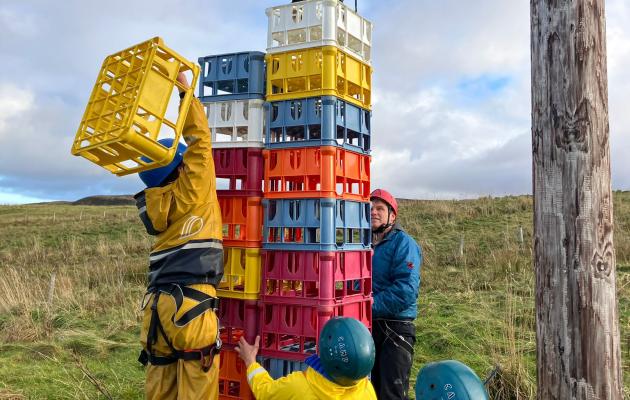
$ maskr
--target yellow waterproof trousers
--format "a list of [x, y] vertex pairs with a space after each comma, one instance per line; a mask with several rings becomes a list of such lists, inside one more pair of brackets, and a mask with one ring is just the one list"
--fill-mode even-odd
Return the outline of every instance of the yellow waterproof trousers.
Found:
[[[148, 365], [146, 376], [145, 390], [147, 399], [210, 400], [218, 400], [219, 360], [218, 353], [214, 358], [212, 365], [208, 371], [204, 372], [201, 365], [201, 361], [194, 360], [188, 361], [181, 360], [167, 365]], [[197, 304], [194, 300], [184, 297], [181, 307], [177, 311], [174, 297], [161, 292], [157, 305], [159, 319], [165, 333], [175, 349], [180, 350], [199, 349], [214, 344], [217, 338], [218, 328], [218, 320], [216, 315], [211, 309], [205, 312], [182, 327], [176, 327], [172, 320], [176, 320]], [[147, 339], [152, 313], [151, 306], [154, 294], [145, 300], [143, 323], [141, 333], [141, 342], [145, 351], [147, 348]], [[158, 356], [168, 356], [172, 353], [162, 334], [158, 331], [156, 343], [152, 345], [152, 352]], [[196, 284], [189, 287], [215, 297], [217, 292], [211, 284]]]

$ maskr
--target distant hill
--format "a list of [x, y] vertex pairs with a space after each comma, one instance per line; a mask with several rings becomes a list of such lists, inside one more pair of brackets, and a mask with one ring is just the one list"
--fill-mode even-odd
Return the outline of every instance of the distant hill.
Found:
[[97, 195], [93, 196], [89, 196], [70, 203], [72, 205], [80, 205], [103, 206], [126, 205], [135, 205], [135, 201], [132, 195]]

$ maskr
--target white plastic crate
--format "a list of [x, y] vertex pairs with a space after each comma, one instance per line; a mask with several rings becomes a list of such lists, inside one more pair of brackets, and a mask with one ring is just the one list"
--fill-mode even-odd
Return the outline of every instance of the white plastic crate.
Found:
[[343, 3], [337, 0], [308, 0], [295, 3], [268, 8], [266, 12], [268, 19], [268, 30], [267, 53], [275, 53], [319, 46], [333, 45], [358, 57], [366, 63], [371, 63], [372, 23], [359, 15]]
[[203, 103], [209, 123], [214, 148], [247, 147], [264, 147], [265, 115], [264, 100], [254, 99], [249, 100], [237, 100], [213, 102], [207, 102]]

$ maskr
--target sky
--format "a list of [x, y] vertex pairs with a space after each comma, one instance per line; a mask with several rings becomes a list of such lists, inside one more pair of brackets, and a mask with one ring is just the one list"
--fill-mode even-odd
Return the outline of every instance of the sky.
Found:
[[[373, 22], [372, 188], [382, 187], [403, 198], [444, 199], [531, 193], [530, 44], [529, 2], [522, 0], [357, 0], [359, 13]], [[0, 0], [0, 147], [5, 152], [0, 159], [0, 205], [53, 200], [74, 200], [96, 194], [132, 194], [144, 188], [136, 175], [117, 177], [84, 159], [70, 155], [71, 145], [104, 57], [155, 36], [161, 36], [167, 45], [192, 61], [207, 55], [246, 51], [265, 51], [267, 32], [265, 8], [289, 2], [264, 0], [180, 0], [91, 1], [83, 0]], [[630, 115], [625, 108], [630, 102], [630, 4], [625, 0], [606, 0], [610, 135], [613, 189], [630, 190], [630, 159], [625, 152], [630, 146]]]

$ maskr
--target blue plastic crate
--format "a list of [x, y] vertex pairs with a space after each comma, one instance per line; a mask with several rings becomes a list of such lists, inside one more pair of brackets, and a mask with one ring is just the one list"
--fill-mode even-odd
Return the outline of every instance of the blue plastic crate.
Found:
[[239, 100], [244, 99], [264, 99], [265, 89], [265, 79], [264, 52], [242, 52], [201, 57], [197, 60], [201, 66], [201, 74], [199, 82], [199, 97], [201, 101]]
[[371, 124], [371, 110], [364, 109], [342, 100], [334, 96], [323, 96], [301, 99], [279, 101], [267, 103], [266, 146], [270, 148], [289, 148], [333, 145], [368, 154], [370, 150]]
[[305, 362], [301, 361], [286, 360], [282, 359], [267, 357], [257, 357], [257, 361], [267, 370], [273, 379], [278, 379], [285, 376], [297, 371], [305, 371], [308, 367]]
[[264, 222], [263, 227], [263, 249], [278, 250], [311, 250], [324, 251], [347, 250], [362, 250], [369, 249], [371, 240], [370, 221], [370, 203], [324, 198], [319, 199], [263, 199]]

